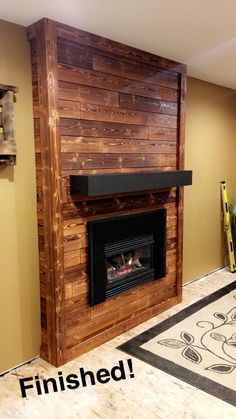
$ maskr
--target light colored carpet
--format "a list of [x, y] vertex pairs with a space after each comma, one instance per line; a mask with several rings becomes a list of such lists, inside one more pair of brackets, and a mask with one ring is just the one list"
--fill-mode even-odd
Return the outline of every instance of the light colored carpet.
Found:
[[183, 367], [236, 391], [236, 289], [206, 306], [144, 344], [141, 347], [159, 356], [174, 362]]

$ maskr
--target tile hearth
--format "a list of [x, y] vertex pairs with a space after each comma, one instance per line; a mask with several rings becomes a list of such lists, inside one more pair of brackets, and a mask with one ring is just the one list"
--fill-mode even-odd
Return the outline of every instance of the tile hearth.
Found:
[[103, 418], [132, 418], [139, 419], [144, 418], [151, 419], [166, 418], [229, 419], [236, 418], [236, 408], [197, 389], [177, 379], [134, 358], [132, 359], [135, 377], [115, 382], [111, 380], [106, 384], [98, 384], [94, 386], [82, 387], [74, 391], [67, 389], [62, 392], [46, 394], [39, 396], [33, 390], [28, 392], [28, 398], [21, 399], [20, 389], [18, 378], [38, 375], [42, 378], [57, 377], [57, 371], [62, 371], [64, 376], [73, 373], [77, 374], [80, 367], [96, 372], [100, 367], [109, 369], [118, 364], [119, 360], [127, 360], [128, 356], [116, 349], [117, 346], [147, 329], [169, 317], [203, 297], [236, 280], [236, 275], [226, 270], [221, 270], [185, 286], [183, 292], [183, 302], [172, 308], [104, 344], [97, 348], [57, 369], [39, 358], [26, 365], [22, 366], [0, 378], [0, 418], [24, 418], [28, 419], [45, 418], [80, 418], [84, 419]]

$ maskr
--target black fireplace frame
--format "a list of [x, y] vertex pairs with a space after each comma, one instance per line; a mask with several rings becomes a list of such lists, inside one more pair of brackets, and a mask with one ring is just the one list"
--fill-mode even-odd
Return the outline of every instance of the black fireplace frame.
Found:
[[[107, 292], [107, 276], [105, 262], [105, 244], [120, 240], [125, 240], [131, 236], [136, 236], [144, 234], [153, 234], [154, 239], [153, 250], [154, 257], [153, 262], [154, 274], [152, 279], [147, 278], [140, 281], [141, 284], [162, 278], [166, 275], [166, 209], [162, 208], [154, 211], [146, 211], [142, 213], [114, 217], [98, 220], [88, 222], [89, 246], [89, 301], [90, 307], [103, 302], [110, 296]], [[130, 283], [126, 287], [122, 292], [132, 287], [137, 286]]]

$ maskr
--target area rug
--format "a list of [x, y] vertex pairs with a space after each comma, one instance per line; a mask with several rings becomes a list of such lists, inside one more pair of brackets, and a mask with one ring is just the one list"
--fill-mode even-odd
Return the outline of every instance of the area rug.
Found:
[[236, 406], [236, 280], [234, 282], [195, 303], [171, 317], [121, 345], [117, 348], [131, 355], [216, 397]]

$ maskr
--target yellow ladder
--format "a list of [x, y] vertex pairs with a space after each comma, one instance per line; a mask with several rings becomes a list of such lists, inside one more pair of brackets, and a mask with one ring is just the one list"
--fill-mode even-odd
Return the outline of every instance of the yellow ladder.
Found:
[[221, 185], [221, 191], [223, 208], [224, 216], [224, 222], [225, 230], [227, 238], [228, 249], [230, 265], [231, 272], [236, 272], [236, 268], [234, 250], [232, 237], [231, 226], [229, 208], [228, 198], [227, 195], [226, 182], [222, 180]]

